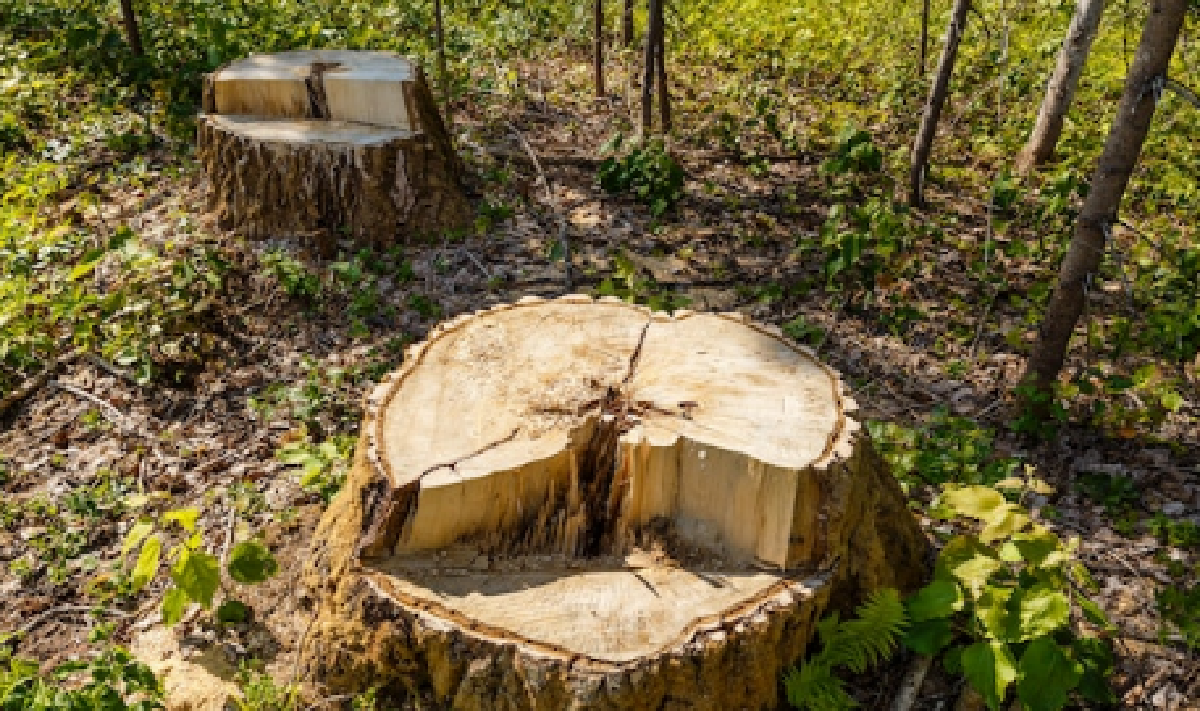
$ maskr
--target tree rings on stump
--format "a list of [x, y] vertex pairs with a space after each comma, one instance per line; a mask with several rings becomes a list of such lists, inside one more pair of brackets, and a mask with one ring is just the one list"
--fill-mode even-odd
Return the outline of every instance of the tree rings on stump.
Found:
[[427, 234], [468, 225], [471, 213], [460, 185], [460, 166], [421, 69], [410, 60], [389, 52], [305, 50], [249, 57], [232, 63], [204, 77], [202, 114], [198, 120], [198, 155], [208, 177], [210, 206], [222, 228], [236, 230], [250, 237], [332, 234], [382, 246], [396, 242], [398, 236]]
[[616, 300], [574, 296], [548, 301], [533, 298], [448, 321], [407, 353], [404, 368], [386, 378], [368, 398], [360, 444], [348, 482], [319, 525], [305, 586], [316, 616], [303, 656], [309, 676], [334, 694], [381, 685], [387, 694], [422, 708], [503, 709], [757, 709], [777, 706], [781, 673], [802, 654], [819, 618], [832, 603], [843, 609], [877, 586], [913, 587], [923, 575], [926, 545], [898, 486], [848, 413], [854, 408], [837, 374], [774, 329], [731, 315], [654, 313]]

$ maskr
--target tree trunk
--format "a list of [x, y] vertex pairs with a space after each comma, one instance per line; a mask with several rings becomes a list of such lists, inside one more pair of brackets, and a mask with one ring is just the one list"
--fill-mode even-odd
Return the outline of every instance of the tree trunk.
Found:
[[208, 176], [210, 205], [221, 227], [255, 238], [297, 235], [326, 240], [344, 235], [374, 245], [391, 245], [401, 236], [428, 234], [468, 224], [472, 214], [459, 185], [460, 167], [422, 72], [414, 63], [393, 53], [317, 50], [255, 56], [235, 62], [205, 77], [202, 115], [198, 122], [198, 156]]
[[922, 0], [921, 30], [920, 39], [919, 70], [919, 77], [923, 79], [925, 75], [926, 63], [928, 48], [928, 34], [930, 10], [930, 0]]
[[633, 0], [624, 0], [624, 4], [622, 18], [622, 41], [624, 46], [628, 47], [632, 45], [634, 40], [634, 5]]
[[658, 9], [659, 15], [657, 23], [656, 52], [656, 69], [658, 76], [658, 93], [660, 116], [661, 131], [665, 134], [669, 133], [671, 126], [671, 110], [665, 63], [665, 19], [663, 15], [663, 5], [662, 0], [658, 0]]
[[920, 585], [927, 547], [898, 487], [849, 413], [853, 408], [837, 375], [773, 328], [751, 324], [739, 315], [659, 314], [613, 299], [568, 296], [551, 302], [534, 298], [451, 320], [406, 354], [405, 365], [369, 395], [357, 457], [346, 484], [318, 527], [303, 584], [316, 616], [301, 662], [320, 693], [351, 693], [378, 685], [382, 696], [422, 708], [489, 709], [776, 709], [782, 671], [803, 652], [818, 618], [830, 607], [846, 608], [876, 587]]
[[947, 95], [959, 44], [970, 5], [970, 0], [955, 0], [942, 54], [939, 63], [936, 76], [925, 105], [920, 128], [915, 140], [911, 159], [909, 204], [913, 207], [919, 207], [923, 205], [924, 172], [932, 146], [941, 112]]
[[449, 113], [450, 91], [445, 48], [443, 8], [441, 0], [434, 0], [435, 26], [435, 37], [437, 45], [438, 80], [442, 101], [442, 111]]
[[144, 55], [144, 51], [139, 28], [137, 17], [131, 0], [121, 0], [122, 18], [128, 43], [130, 47], [131, 53], [135, 56], [140, 57]]
[[649, 137], [653, 131], [653, 91], [656, 74], [656, 47], [657, 23], [661, 16], [661, 0], [649, 0], [649, 15], [646, 36], [643, 75], [642, 98], [642, 137]]
[[1096, 35], [1106, 0], [1077, 0], [1076, 10], [1060, 52], [1033, 130], [1026, 145], [1017, 158], [1016, 169], [1019, 174], [1028, 173], [1033, 167], [1049, 160], [1052, 156], [1063, 127], [1064, 119], [1070, 106], [1093, 41]]
[[604, 74], [604, 56], [603, 52], [604, 42], [604, 11], [603, 0], [594, 0], [594, 78], [596, 97], [601, 99], [605, 95]]
[[1044, 395], [1051, 394], [1064, 362], [1070, 339], [1084, 306], [1088, 281], [1097, 272], [1106, 249], [1107, 236], [1116, 219], [1123, 194], [1136, 164], [1153, 116], [1157, 99], [1167, 79], [1168, 66], [1185, 16], [1187, 0], [1152, 0], [1138, 49], [1128, 73], [1122, 97], [1102, 154], [1098, 160], [1090, 184], [1090, 189], [1076, 223], [1070, 246], [1062, 264], [1058, 283], [1048, 305], [1037, 342], [1030, 357], [1026, 379]]

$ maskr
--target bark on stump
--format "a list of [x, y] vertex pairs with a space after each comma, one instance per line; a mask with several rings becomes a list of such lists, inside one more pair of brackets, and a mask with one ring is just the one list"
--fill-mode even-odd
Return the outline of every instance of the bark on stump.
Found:
[[249, 237], [334, 234], [381, 246], [396, 242], [398, 236], [428, 234], [469, 224], [471, 212], [460, 186], [460, 166], [420, 67], [394, 53], [329, 50], [306, 50], [255, 56], [233, 62], [204, 78], [203, 113], [198, 120], [198, 153], [209, 180], [209, 206], [222, 228], [240, 231]]
[[617, 300], [572, 296], [550, 301], [534, 298], [451, 320], [406, 354], [405, 365], [368, 396], [361, 440], [350, 477], [319, 526], [303, 585], [316, 615], [303, 652], [305, 676], [333, 694], [379, 686], [410, 709], [761, 709], [778, 705], [781, 672], [801, 655], [820, 617], [830, 606], [844, 609], [878, 586], [914, 587], [922, 579], [927, 546], [896, 483], [858, 425], [846, 415], [854, 407], [836, 373], [773, 329], [730, 315], [652, 313]]

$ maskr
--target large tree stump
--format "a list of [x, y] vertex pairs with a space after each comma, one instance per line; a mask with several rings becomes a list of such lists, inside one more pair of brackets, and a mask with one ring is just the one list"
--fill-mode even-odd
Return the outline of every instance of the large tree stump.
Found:
[[804, 348], [736, 315], [658, 314], [615, 300], [575, 296], [549, 301], [532, 298], [452, 320], [434, 330], [370, 396], [352, 474], [318, 527], [305, 585], [317, 615], [303, 655], [307, 675], [333, 693], [378, 686], [417, 709], [771, 709], [779, 700], [781, 672], [803, 652], [818, 618], [832, 604], [844, 609], [876, 586], [914, 587], [923, 575], [926, 545], [898, 486], [848, 413], [854, 407], [837, 376]]
[[255, 56], [236, 61], [205, 77], [198, 133], [199, 156], [208, 177], [210, 206], [222, 228], [237, 230], [250, 237], [327, 234], [344, 235], [379, 245], [394, 243], [398, 235], [428, 234], [468, 224], [471, 212], [459, 184], [460, 166], [420, 67], [394, 53], [326, 50], [307, 50]]

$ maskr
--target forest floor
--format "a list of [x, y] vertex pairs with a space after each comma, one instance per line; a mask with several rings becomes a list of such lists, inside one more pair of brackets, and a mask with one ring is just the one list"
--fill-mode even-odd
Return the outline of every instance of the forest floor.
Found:
[[[56, 214], [101, 233], [125, 224], [148, 244], [195, 242], [217, 247], [227, 267], [221, 291], [196, 325], [206, 334], [200, 357], [175, 372], [175, 382], [141, 383], [127, 370], [97, 357], [68, 358], [54, 376], [0, 420], [0, 487], [6, 504], [0, 512], [0, 636], [19, 631], [9, 642], [18, 654], [50, 664], [84, 654], [98, 604], [119, 641], [161, 654], [161, 669], [200, 665], [230, 680], [241, 661], [260, 659], [279, 685], [295, 680], [293, 662], [307, 622], [294, 583], [324, 503], [276, 453], [284, 443], [355, 434], [363, 392], [400, 362], [402, 350], [440, 320], [531, 295], [610, 292], [659, 307], [742, 312], [807, 341], [850, 383], [863, 420], [965, 433], [990, 456], [1029, 465], [1057, 491], [1039, 501], [1040, 520], [1063, 536], [1080, 538], [1078, 554], [1100, 586], [1093, 598], [1113, 619], [1117, 661], [1112, 681], [1124, 708], [1200, 709], [1200, 657], [1160, 618], [1154, 594], [1165, 586], [1195, 585], [1200, 568], [1200, 541], [1169, 542], [1145, 521], [1200, 522], [1200, 436], [1194, 364], [1181, 370], [1192, 388], [1184, 405], [1161, 418], [1152, 435], [1067, 421], [1049, 438], [1013, 431], [1013, 396], [1032, 334], [1025, 318], [1022, 277], [1046, 268], [999, 252], [1013, 299], [988, 296], [970, 269], [991, 229], [988, 209], [946, 185], [931, 185], [928, 208], [906, 215], [908, 224], [934, 223], [953, 238], [909, 244], [923, 266], [875, 278], [873, 302], [824, 289], [822, 228], [831, 214], [830, 187], [845, 187], [843, 202], [863, 204], [886, 180], [860, 184], [821, 169], [828, 156], [799, 152], [758, 158], [675, 139], [669, 146], [687, 172], [683, 198], [675, 209], [656, 219], [645, 206], [597, 187], [598, 147], [631, 122], [633, 89], [618, 72], [609, 79], [624, 92], [597, 100], [581, 89], [590, 68], [574, 59], [523, 71], [527, 89], [520, 98], [477, 96], [454, 106], [455, 131], [483, 217], [472, 236], [417, 244], [356, 259], [353, 244], [328, 260], [290, 239], [251, 243], [217, 230], [205, 212], [204, 178], [190, 158], [164, 150], [146, 152], [142, 191], [104, 193], [90, 207], [66, 195]], [[227, 552], [230, 539], [262, 532], [284, 573], [240, 595], [256, 612], [252, 621], [218, 628], [195, 614], [167, 634], [159, 624], [160, 581], [140, 593], [97, 603], [96, 590], [113, 585], [127, 559], [121, 544], [136, 515], [195, 505], [210, 550]], [[866, 709], [889, 705], [911, 658], [901, 654], [884, 668], [851, 680], [852, 691]], [[921, 690], [915, 709], [949, 709], [961, 690], [961, 680], [935, 668]], [[913, 499], [928, 501], [933, 488], [911, 477]], [[566, 236], [573, 267], [568, 287], [559, 235]], [[520, 138], [537, 153], [549, 190], [548, 195]], [[93, 278], [118, 279], [102, 262]], [[309, 274], [321, 282], [319, 295], [304, 287]], [[1095, 295], [1120, 303], [1120, 290]], [[1089, 356], [1081, 350], [1072, 355], [1073, 368]], [[99, 162], [123, 160], [100, 149]], [[181, 233], [181, 219], [198, 227]]]

